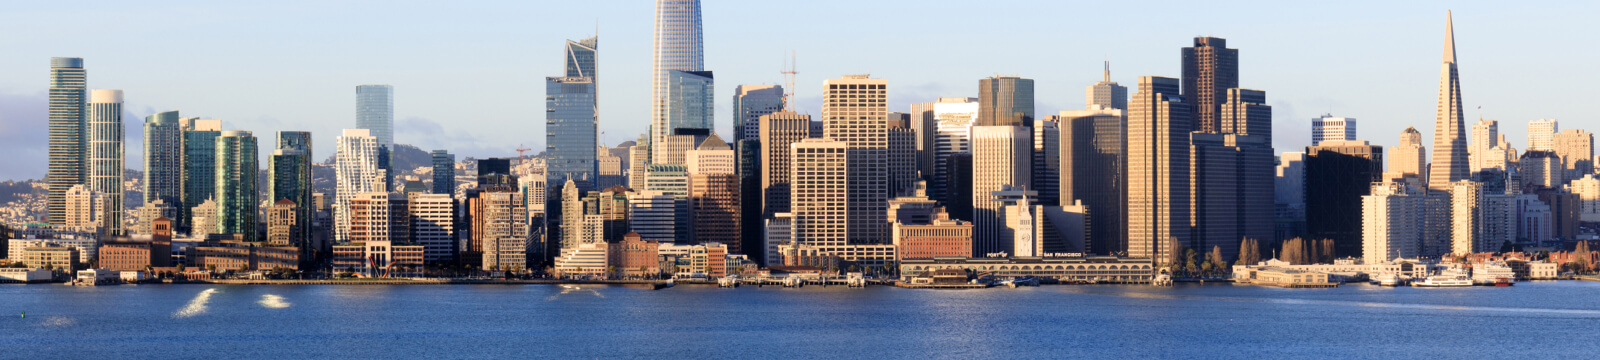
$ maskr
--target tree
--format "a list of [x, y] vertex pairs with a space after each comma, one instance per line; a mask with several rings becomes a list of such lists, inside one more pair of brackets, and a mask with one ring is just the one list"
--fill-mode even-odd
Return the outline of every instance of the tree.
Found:
[[1175, 275], [1181, 270], [1183, 263], [1184, 265], [1182, 254], [1184, 254], [1184, 245], [1175, 237], [1169, 239], [1168, 260], [1168, 270]]
[[606, 272], [608, 277], [613, 276], [617, 276], [617, 266], [613, 265], [608, 265], [606, 269]]
[[1331, 239], [1322, 239], [1321, 241], [1318, 262], [1331, 264], [1336, 257], [1335, 248], [1335, 242]]
[[[1220, 246], [1214, 246], [1211, 252], [1207, 256], [1206, 263], [1210, 264], [1215, 267], [1218, 272], [1226, 268], [1227, 261], [1226, 263], [1221, 252]], [[1212, 269], [1206, 269], [1207, 272], [1211, 272]]]
[[176, 265], [176, 270], [180, 273], [185, 271], [186, 265], [182, 263], [180, 263]]
[[216, 273], [216, 265], [214, 264], [209, 264], [205, 267], [209, 273]]
[[648, 272], [648, 266], [640, 266], [638, 269], [640, 276], [643, 277], [649, 275]]
[[1238, 258], [1237, 260], [1240, 265], [1253, 265], [1260, 262], [1260, 250], [1257, 240], [1252, 238], [1244, 238], [1241, 242]]

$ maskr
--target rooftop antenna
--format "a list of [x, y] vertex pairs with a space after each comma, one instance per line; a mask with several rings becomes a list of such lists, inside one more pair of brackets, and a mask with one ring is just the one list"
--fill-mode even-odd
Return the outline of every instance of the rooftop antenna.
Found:
[[783, 100], [784, 110], [794, 111], [792, 103], [794, 95], [795, 78], [797, 73], [796, 68], [796, 58], [795, 51], [791, 50], [791, 59], [789, 60], [787, 70], [779, 72], [786, 77], [786, 88], [784, 89]]

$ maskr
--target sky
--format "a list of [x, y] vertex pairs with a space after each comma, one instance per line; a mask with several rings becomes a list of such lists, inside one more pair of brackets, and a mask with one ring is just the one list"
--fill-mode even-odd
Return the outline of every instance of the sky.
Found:
[[[1240, 87], [1265, 90], [1274, 114], [1274, 147], [1283, 153], [1309, 146], [1310, 120], [1324, 113], [1358, 119], [1358, 138], [1386, 146], [1395, 144], [1405, 126], [1417, 126], [1430, 149], [1447, 10], [1453, 10], [1463, 99], [1469, 118], [1495, 119], [1514, 147], [1525, 149], [1528, 120], [1558, 118], [1562, 128], [1598, 128], [1589, 99], [1600, 73], [1585, 70], [1599, 54], [1600, 33], [1590, 21], [1600, 2], [1301, 2], [851, 1], [706, 1], [702, 4], [706, 69], [715, 72], [717, 133], [731, 133], [731, 95], [739, 84], [784, 84], [783, 66], [792, 51], [797, 59], [796, 111], [819, 115], [822, 80], [854, 73], [888, 80], [891, 112], [943, 96], [976, 97], [978, 79], [999, 74], [1035, 79], [1036, 113], [1042, 116], [1084, 107], [1084, 88], [1101, 78], [1102, 61], [1111, 60], [1111, 78], [1134, 91], [1138, 75], [1180, 77], [1180, 52], [1196, 35], [1221, 37], [1240, 52]], [[518, 146], [543, 149], [543, 77], [561, 75], [564, 40], [599, 35], [600, 143], [610, 145], [637, 138], [648, 125], [654, 2], [652, 1], [284, 1], [259, 2], [143, 1], [10, 2], [0, 14], [0, 180], [40, 179], [46, 169], [48, 59], [57, 56], [84, 57], [90, 88], [125, 90], [127, 168], [142, 169], [142, 117], [174, 109], [187, 116], [221, 119], [226, 130], [250, 130], [268, 150], [279, 130], [312, 131], [316, 158], [328, 158], [340, 129], [354, 127], [355, 85], [394, 85], [396, 142], [471, 157], [515, 156]]]

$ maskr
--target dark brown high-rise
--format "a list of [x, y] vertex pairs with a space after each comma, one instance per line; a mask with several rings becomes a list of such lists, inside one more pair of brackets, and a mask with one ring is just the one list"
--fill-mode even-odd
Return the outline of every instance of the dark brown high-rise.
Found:
[[1193, 47], [1182, 48], [1182, 98], [1193, 105], [1190, 110], [1195, 127], [1194, 131], [1217, 133], [1222, 129], [1220, 111], [1221, 105], [1226, 101], [1227, 89], [1239, 87], [1238, 74], [1238, 50], [1226, 48], [1226, 39], [1212, 37], [1195, 37]]

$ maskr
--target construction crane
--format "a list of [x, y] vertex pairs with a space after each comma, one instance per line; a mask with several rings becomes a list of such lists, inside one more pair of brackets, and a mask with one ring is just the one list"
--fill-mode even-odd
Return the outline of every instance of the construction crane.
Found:
[[786, 88], [784, 89], [783, 102], [784, 110], [794, 111], [793, 107], [791, 103], [794, 95], [795, 77], [797, 73], [795, 63], [795, 53], [792, 49], [791, 54], [791, 58], [786, 71], [779, 72], [784, 75], [786, 79]]
[[519, 144], [519, 146], [514, 150], [518, 152], [519, 156], [518, 158], [520, 159], [524, 157], [524, 153], [528, 151], [531, 151], [533, 149], [527, 148], [523, 145]]

